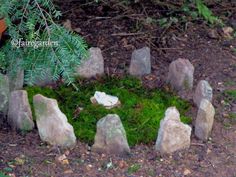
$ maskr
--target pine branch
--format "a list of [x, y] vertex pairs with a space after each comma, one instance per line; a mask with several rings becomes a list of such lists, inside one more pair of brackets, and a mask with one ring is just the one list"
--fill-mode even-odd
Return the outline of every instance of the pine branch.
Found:
[[[26, 71], [26, 76], [25, 81], [29, 84], [33, 84], [38, 78], [43, 79], [48, 76], [48, 71], [52, 73], [51, 79], [59, 79], [61, 75], [67, 84], [73, 84], [75, 68], [80, 64], [80, 59], [87, 57], [87, 46], [81, 37], [70, 32], [53, 21], [62, 14], [56, 10], [51, 0], [27, 0], [21, 1], [13, 0], [11, 1], [4, 1], [0, 8], [0, 14], [4, 14], [5, 18], [8, 22], [8, 30], [12, 40], [16, 38], [24, 40], [37, 41], [46, 41], [50, 42], [57, 41], [60, 46], [51, 46], [40, 48], [27, 47], [13, 48], [9, 43], [3, 47], [3, 51], [0, 55], [0, 69], [4, 70], [9, 73], [13, 73], [18, 69], [22, 69]], [[20, 58], [19, 66], [15, 66], [14, 64], [17, 60], [17, 58]]]

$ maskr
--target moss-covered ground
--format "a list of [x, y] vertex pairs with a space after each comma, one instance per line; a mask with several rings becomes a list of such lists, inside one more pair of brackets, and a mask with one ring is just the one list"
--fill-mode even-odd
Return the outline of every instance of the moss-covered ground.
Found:
[[230, 99], [233, 101], [236, 101], [236, 90], [226, 90], [225, 93], [228, 97]]
[[[171, 106], [176, 106], [180, 112], [182, 121], [189, 124], [192, 120], [184, 115], [190, 106], [189, 103], [175, 96], [171, 93], [169, 93], [159, 90], [148, 90], [142, 87], [141, 81], [137, 79], [129, 77], [121, 78], [109, 78], [105, 77], [97, 81], [87, 81], [79, 79], [76, 84], [79, 89], [77, 92], [72, 86], [61, 85], [55, 89], [38, 87], [27, 87], [30, 103], [32, 106], [32, 100], [34, 95], [39, 93], [47, 97], [53, 98], [57, 99], [60, 109], [67, 116], [68, 120], [74, 128], [75, 133], [78, 138], [79, 139], [88, 143], [93, 143], [94, 138], [96, 131], [96, 125], [97, 121], [108, 114], [118, 114], [120, 117], [126, 131], [129, 144], [134, 145], [138, 143], [149, 143], [156, 140], [160, 121], [163, 117], [166, 109]], [[102, 91], [118, 97], [121, 102], [121, 106], [119, 107], [108, 110], [100, 105], [95, 105], [90, 102], [90, 98], [94, 95], [95, 91]], [[80, 107], [84, 109], [81, 111], [76, 111]]]
[[[226, 102], [230, 103], [231, 104], [236, 103], [236, 91], [235, 89], [231, 89], [229, 90], [225, 90], [224, 93]], [[229, 118], [233, 121], [235, 122], [236, 120], [236, 113], [234, 112], [230, 112], [229, 114]]]

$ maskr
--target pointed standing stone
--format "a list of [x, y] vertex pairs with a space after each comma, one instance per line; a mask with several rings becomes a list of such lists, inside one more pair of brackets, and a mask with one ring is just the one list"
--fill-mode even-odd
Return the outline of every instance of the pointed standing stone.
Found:
[[53, 74], [51, 69], [49, 68], [44, 68], [44, 71], [45, 73], [42, 79], [40, 75], [39, 75], [36, 77], [33, 84], [36, 86], [40, 86], [43, 87], [49, 85], [55, 84], [57, 82], [52, 79], [53, 78]]
[[3, 123], [3, 119], [6, 117], [8, 108], [9, 94], [9, 81], [7, 76], [0, 73], [0, 123]]
[[8, 122], [13, 129], [17, 130], [28, 131], [33, 129], [34, 127], [34, 123], [32, 119], [32, 114], [29, 102], [28, 101], [28, 95], [26, 91], [24, 90], [18, 90], [11, 92], [9, 100], [8, 118]]
[[18, 70], [15, 76], [14, 74], [13, 76], [9, 74], [8, 75], [9, 79], [10, 91], [19, 90], [23, 88], [24, 80], [24, 71], [22, 70]]
[[161, 121], [157, 139], [155, 147], [155, 149], [161, 152], [161, 154], [172, 153], [178, 150], [189, 148], [190, 145], [191, 127], [187, 125], [182, 123], [180, 120], [180, 115], [178, 111], [175, 107], [171, 107], [166, 110], [164, 119], [162, 120]]
[[99, 152], [115, 154], [122, 155], [126, 155], [130, 153], [130, 149], [127, 141], [126, 134], [126, 133], [120, 119], [118, 115], [114, 114], [108, 114], [107, 116], [101, 119], [97, 122], [97, 130], [95, 138], [95, 142], [92, 148], [94, 151]]
[[101, 50], [102, 49], [93, 47], [88, 50], [89, 56], [89, 58], [81, 61], [81, 65], [79, 66], [78, 66], [77, 70], [76, 75], [87, 78], [90, 78], [97, 75], [103, 75], [104, 73], [104, 61]]
[[212, 89], [208, 82], [204, 80], [201, 80], [198, 84], [196, 89], [195, 92], [194, 97], [193, 99], [195, 104], [199, 107], [200, 105], [200, 103], [202, 99], [206, 99], [211, 102], [212, 100], [213, 92], [212, 94]]
[[172, 88], [178, 91], [183, 90], [191, 90], [193, 86], [193, 80], [194, 68], [190, 61], [186, 59], [179, 58], [171, 63], [169, 66], [169, 70], [167, 79], [167, 83], [171, 83], [169, 84], [173, 87]]
[[51, 145], [55, 145], [67, 147], [75, 145], [76, 141], [76, 139], [73, 128], [68, 122], [66, 117], [60, 110], [57, 103], [57, 100], [48, 98], [43, 96], [43, 95], [38, 94], [33, 97], [34, 109], [35, 109], [36, 121], [39, 133], [41, 140], [45, 141]]
[[133, 51], [130, 65], [129, 72], [131, 75], [136, 76], [142, 76], [146, 74], [150, 74], [151, 72], [151, 61], [150, 48], [146, 47], [143, 47], [143, 48]]
[[195, 123], [195, 135], [200, 139], [206, 141], [208, 139], [211, 132], [214, 120], [215, 110], [212, 104], [206, 99], [202, 99], [202, 101], [201, 101], [197, 116]]

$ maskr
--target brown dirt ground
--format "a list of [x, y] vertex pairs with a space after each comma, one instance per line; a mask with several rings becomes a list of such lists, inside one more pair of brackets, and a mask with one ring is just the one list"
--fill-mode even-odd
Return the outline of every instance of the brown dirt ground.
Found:
[[[81, 29], [80, 34], [85, 37], [90, 46], [101, 47], [105, 61], [106, 74], [111, 75], [124, 75], [127, 71], [131, 56], [132, 50], [144, 46], [150, 46], [152, 53], [152, 73], [143, 78], [143, 83], [148, 87], [165, 87], [164, 81], [167, 73], [170, 62], [180, 57], [189, 59], [195, 67], [194, 80], [194, 87], [200, 79], [208, 80], [214, 91], [214, 95], [213, 104], [216, 109], [216, 114], [212, 132], [211, 139], [207, 142], [203, 142], [199, 140], [193, 135], [191, 139], [191, 147], [187, 150], [177, 152], [171, 155], [161, 156], [158, 152], [154, 152], [154, 143], [149, 145], [138, 145], [131, 148], [132, 153], [130, 157], [124, 158], [91, 152], [89, 146], [79, 141], [73, 149], [65, 150], [49, 146], [42, 142], [36, 130], [24, 135], [16, 132], [12, 132], [8, 126], [0, 130], [0, 170], [5, 172], [13, 176], [55, 176], [59, 177], [94, 176], [128, 176], [132, 177], [141, 176], [163, 176], [167, 177], [198, 176], [231, 177], [236, 177], [236, 127], [235, 120], [229, 120], [228, 115], [236, 106], [236, 100], [233, 100], [228, 104], [224, 102], [226, 98], [223, 92], [227, 89], [236, 89], [236, 54], [231, 50], [232, 46], [236, 48], [236, 40], [226, 40], [221, 36], [217, 39], [212, 39], [208, 37], [208, 33], [209, 27], [203, 23], [189, 23], [185, 30], [180, 29], [176, 26], [169, 28], [164, 31], [155, 25], [145, 24], [139, 24], [139, 30], [142, 34], [131, 35], [130, 33], [136, 33], [135, 29], [140, 20], [146, 17], [145, 13], [150, 14], [155, 14], [155, 9], [148, 4], [144, 4], [145, 8], [141, 11], [135, 9], [135, 7], [131, 10], [109, 9], [105, 6], [98, 6], [94, 7], [80, 6], [76, 7], [68, 3], [60, 3], [63, 12], [65, 12], [64, 19], [70, 19], [72, 22], [72, 27]], [[64, 160], [65, 165], [55, 159], [62, 154], [66, 154], [68, 162]], [[189, 114], [196, 118], [197, 109], [193, 106], [192, 110]], [[122, 35], [119, 33], [125, 33], [129, 35]], [[98, 17], [108, 17], [106, 18], [96, 18]], [[8, 170], [13, 170], [10, 172], [6, 172]]]

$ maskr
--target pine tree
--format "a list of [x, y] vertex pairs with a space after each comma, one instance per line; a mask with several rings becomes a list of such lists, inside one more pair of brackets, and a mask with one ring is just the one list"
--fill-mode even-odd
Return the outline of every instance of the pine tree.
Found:
[[[81, 60], [87, 56], [87, 46], [83, 39], [78, 35], [70, 32], [55, 22], [61, 16], [61, 12], [57, 10], [51, 0], [0, 0], [0, 16], [4, 17], [8, 26], [7, 31], [11, 39], [1, 48], [0, 55], [0, 69], [11, 74], [15, 74], [20, 69], [25, 71], [25, 82], [31, 85], [35, 83], [38, 78], [43, 79], [49, 75], [51, 75], [52, 79], [57, 81], [61, 76], [67, 84], [73, 83], [74, 79], [75, 68], [80, 64]], [[31, 47], [27, 46], [27, 48], [21, 45], [26, 45], [24, 41], [30, 41]], [[45, 41], [52, 44], [48, 46], [45, 46], [46, 44], [39, 41]], [[37, 46], [36, 44], [40, 45], [42, 46]]]

